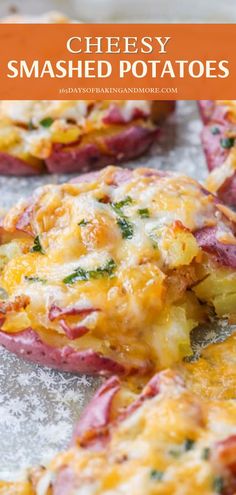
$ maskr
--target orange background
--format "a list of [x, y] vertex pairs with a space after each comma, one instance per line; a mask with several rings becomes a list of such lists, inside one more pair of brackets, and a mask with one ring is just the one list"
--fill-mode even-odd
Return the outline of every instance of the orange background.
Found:
[[[236, 34], [236, 25], [210, 24], [179, 25], [169, 24], [65, 24], [61, 25], [4, 24], [0, 26], [0, 99], [119, 99], [234, 99], [236, 95], [236, 54], [235, 50]], [[125, 59], [132, 62], [138, 59], [147, 60], [181, 60], [229, 60], [230, 77], [208, 79], [204, 76], [194, 79], [187, 74], [183, 79], [177, 77], [174, 79], [167, 75], [162, 79], [153, 79], [150, 75], [138, 80], [130, 74], [123, 79], [119, 79], [119, 59]], [[106, 60], [112, 62], [113, 70], [112, 74], [108, 79], [90, 78], [51, 78], [47, 75], [40, 79], [21, 77], [11, 79], [7, 77], [7, 64], [9, 60], [21, 60], [32, 61], [36, 59], [43, 63], [47, 59], [54, 63], [58, 60], [71, 60], [75, 62], [79, 59]], [[170, 36], [171, 40], [166, 44], [167, 54], [159, 54], [157, 49], [150, 54], [78, 54], [72, 54], [66, 48], [66, 41], [72, 36], [136, 36], [140, 38], [144, 36]], [[178, 93], [141, 94], [91, 94], [59, 93], [60, 88], [73, 88], [75, 87], [97, 87], [106, 88], [117, 87], [164, 87], [177, 88]]]

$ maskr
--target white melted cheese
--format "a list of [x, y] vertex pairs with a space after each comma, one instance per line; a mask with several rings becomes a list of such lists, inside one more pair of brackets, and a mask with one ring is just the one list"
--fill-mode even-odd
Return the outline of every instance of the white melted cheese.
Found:
[[124, 123], [119, 125], [128, 125], [135, 117], [134, 109], [140, 109], [143, 114], [144, 111], [144, 117], [150, 117], [151, 105], [148, 101], [137, 102], [121, 101], [113, 101], [112, 103], [104, 101], [63, 100], [59, 101], [54, 100], [48, 101], [44, 100], [26, 101], [10, 101], [6, 100], [0, 102], [0, 117], [1, 121], [0, 130], [0, 150], [6, 151], [29, 161], [31, 157], [42, 160], [46, 159], [50, 156], [54, 142], [64, 144], [73, 143], [84, 137], [91, 136], [94, 132], [103, 133], [109, 126], [113, 132], [119, 127], [105, 124], [103, 119], [109, 111], [109, 106], [115, 104], [124, 120]]
[[23, 101], [19, 100], [14, 100], [10, 101], [6, 100], [1, 102], [0, 109], [0, 113], [3, 118], [7, 118], [13, 122], [17, 122], [27, 124], [31, 122], [36, 126], [38, 126], [42, 120], [48, 117], [55, 119], [63, 118], [64, 119], [74, 119], [79, 124], [86, 115], [89, 102], [80, 100], [78, 101], [65, 100], [61, 101], [53, 100], [50, 101], [46, 100]]
[[232, 148], [227, 158], [222, 165], [219, 166], [212, 170], [212, 171], [209, 175], [206, 181], [206, 185], [209, 190], [213, 193], [217, 193], [217, 192], [226, 181], [228, 179], [234, 175], [236, 167], [236, 149]]
[[54, 473], [47, 470], [40, 480], [37, 484], [36, 493], [36, 495], [47, 495], [48, 493], [48, 491], [53, 482], [55, 478], [55, 474]]
[[[159, 177], [153, 176], [146, 169], [136, 169], [127, 181], [114, 185], [116, 174], [124, 174], [121, 168], [109, 167], [102, 171], [90, 182], [46, 186], [37, 190], [30, 202], [32, 206], [32, 217], [30, 225], [34, 235], [18, 242], [20, 252], [9, 250], [9, 257], [3, 259], [3, 269], [0, 284], [13, 301], [21, 295], [28, 296], [30, 304], [16, 314], [9, 312], [3, 325], [4, 331], [18, 331], [29, 326], [42, 333], [46, 340], [51, 337], [52, 331], [61, 336], [63, 332], [59, 318], [50, 322], [49, 313], [52, 304], [64, 309], [79, 305], [99, 309], [87, 317], [77, 315], [68, 318], [68, 324], [73, 326], [82, 322], [91, 332], [69, 344], [79, 348], [88, 346], [104, 348], [104, 352], [116, 357], [117, 348], [121, 360], [137, 361], [137, 355], [142, 361], [156, 359], [163, 366], [175, 362], [189, 351], [189, 333], [197, 323], [198, 301], [195, 314], [187, 316], [185, 308], [174, 302], [186, 295], [185, 291], [191, 283], [191, 273], [185, 278], [184, 270], [201, 262], [201, 251], [194, 236], [194, 231], [205, 226], [218, 224], [229, 233], [222, 214], [218, 211], [212, 196], [204, 194], [199, 184], [181, 175]], [[26, 205], [22, 203], [11, 210], [4, 220], [4, 228], [17, 239], [18, 231], [14, 226], [21, 218]], [[173, 269], [178, 277], [179, 268], [181, 273], [176, 290], [169, 290], [169, 278]], [[34, 244], [34, 237], [40, 241], [43, 252], [31, 251]]]
[[[56, 477], [66, 465], [70, 470], [72, 482], [67, 487], [67, 495], [197, 495], [215, 495], [214, 486], [214, 479], [220, 476], [225, 484], [227, 476], [224, 465], [219, 462], [215, 462], [213, 458], [217, 453], [217, 443], [235, 434], [235, 422], [236, 406], [234, 401], [206, 401], [195, 395], [178, 382], [173, 372], [167, 370], [160, 378], [158, 394], [152, 398], [146, 398], [132, 414], [111, 426], [109, 439], [105, 446], [94, 450], [88, 446], [84, 448], [78, 445], [64, 454], [58, 456], [49, 466], [49, 471], [54, 471]], [[209, 450], [208, 459], [203, 456], [205, 449]], [[192, 439], [192, 443], [187, 449], [185, 443]], [[49, 495], [47, 491], [42, 493], [36, 495]], [[155, 478], [155, 474], [161, 474], [160, 478]]]

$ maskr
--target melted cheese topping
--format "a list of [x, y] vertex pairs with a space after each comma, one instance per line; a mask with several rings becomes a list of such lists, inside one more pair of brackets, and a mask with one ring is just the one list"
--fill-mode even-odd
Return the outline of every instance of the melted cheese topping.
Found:
[[177, 367], [178, 372], [183, 376], [188, 388], [202, 397], [225, 400], [226, 399], [236, 399], [236, 333], [221, 343], [211, 345], [202, 351], [200, 359], [195, 362], [182, 364]]
[[[234, 175], [236, 168], [236, 149], [234, 145], [229, 150], [228, 156], [224, 162], [220, 166], [213, 169], [206, 180], [206, 186], [212, 193], [216, 193], [226, 181], [228, 179]], [[231, 121], [233, 124], [236, 123], [236, 100], [216, 100], [216, 105], [225, 107], [227, 111], [227, 120]], [[228, 135], [234, 137], [234, 131], [229, 129]]]
[[[112, 101], [80, 100], [64, 100], [58, 101], [54, 100], [48, 101], [44, 100], [28, 101], [17, 100], [13, 101], [0, 101], [0, 152], [5, 152], [22, 159], [34, 167], [40, 167], [41, 161], [47, 159], [51, 154], [55, 143], [59, 143], [64, 145], [72, 143], [77, 146], [93, 142], [104, 152], [104, 144], [101, 137], [119, 132], [134, 121], [140, 125], [152, 127], [152, 123], [150, 118], [153, 105], [151, 101], [143, 100], [116, 100]], [[65, 23], [72, 22], [65, 15], [55, 12], [50, 12], [38, 17], [29, 16], [23, 17], [18, 15], [5, 18], [2, 22], [11, 23]], [[109, 109], [114, 107], [120, 117], [121, 121], [114, 125], [103, 120], [107, 117]]]
[[[128, 493], [132, 495], [182, 495], [215, 495], [230, 485], [229, 471], [222, 461], [231, 458], [230, 450], [217, 460], [218, 443], [224, 441], [230, 445], [229, 439], [236, 435], [236, 409], [235, 396], [236, 376], [234, 372], [235, 366], [235, 356], [236, 336], [234, 335], [222, 343], [212, 345], [203, 351], [202, 356], [198, 361], [178, 366], [178, 375], [170, 371], [162, 372], [158, 395], [151, 399], [146, 399], [138, 409], [121, 422], [114, 419], [114, 425], [110, 427], [110, 441], [104, 448], [92, 450], [83, 448], [78, 441], [77, 446], [59, 455], [51, 462], [46, 470], [34, 469], [31, 475], [33, 486], [29, 483], [0, 483], [0, 495], [51, 495], [51, 488], [55, 485], [63, 487], [63, 479], [67, 479], [66, 495], [115, 495]], [[126, 402], [127, 389], [123, 388], [116, 403], [116, 409]], [[182, 385], [181, 374], [186, 381], [187, 389]], [[69, 474], [64, 477], [64, 470]]]
[[227, 110], [227, 116], [234, 124], [236, 121], [236, 100], [216, 100], [216, 105], [219, 106], [224, 106]]
[[210, 191], [215, 194], [217, 193], [217, 192], [226, 181], [228, 179], [234, 175], [236, 168], [236, 148], [232, 147], [225, 161], [218, 167], [217, 167], [211, 171], [206, 180], [206, 185], [209, 191]]
[[1, 482], [0, 480], [0, 495], [35, 495], [35, 491], [32, 487], [30, 483], [26, 482], [10, 483], [12, 482]]
[[[116, 174], [123, 173], [119, 168], [109, 167], [99, 173], [92, 181], [46, 186], [39, 189], [26, 207], [24, 202], [11, 210], [4, 219], [5, 235], [13, 237], [13, 241], [2, 246], [0, 252], [3, 267], [0, 284], [9, 296], [8, 304], [2, 329], [6, 332], [17, 332], [25, 328], [31, 327], [38, 332], [43, 341], [56, 346], [64, 345], [69, 342], [65, 324], [71, 328], [86, 327], [87, 334], [69, 341], [71, 346], [77, 349], [91, 348], [123, 364], [144, 368], [157, 363], [162, 367], [171, 365], [190, 352], [189, 333], [198, 322], [204, 320], [206, 310], [189, 289], [213, 270], [223, 279], [225, 274], [215, 270], [199, 247], [192, 232], [203, 227], [215, 225], [222, 218], [211, 195], [206, 195], [194, 180], [179, 175], [155, 176], [147, 169], [135, 170], [128, 179], [116, 185]], [[31, 219], [26, 228], [31, 234], [18, 233], [18, 227], [28, 215]], [[50, 310], [55, 306], [67, 311], [63, 317], [51, 317]], [[212, 296], [205, 296], [204, 287], [201, 286], [201, 297], [211, 304], [215, 297], [213, 289]], [[229, 270], [229, 290], [235, 286], [235, 271]], [[26, 302], [19, 307], [18, 302], [21, 297]], [[68, 314], [75, 307], [78, 313]], [[217, 275], [212, 287], [217, 286]]]
[[[67, 479], [66, 490], [67, 495], [119, 495], [123, 494], [138, 495], [200, 495], [212, 495], [219, 492], [217, 486], [220, 480], [222, 485], [227, 482], [225, 467], [215, 462], [213, 458], [215, 453], [217, 442], [222, 441], [236, 433], [236, 404], [232, 401], [216, 401], [210, 402], [200, 401], [179, 382], [170, 372], [166, 372], [161, 379], [160, 393], [151, 399], [144, 401], [142, 405], [126, 419], [112, 426], [110, 430], [110, 440], [105, 447], [95, 451], [78, 446], [71, 449], [53, 460], [48, 469], [36, 486], [36, 495], [49, 495], [48, 480], [52, 480], [52, 487], [58, 476], [62, 487], [63, 470], [69, 473], [63, 477]], [[42, 490], [44, 479], [46, 488]], [[58, 490], [60, 485], [58, 481]]]
[[[110, 101], [57, 100], [47, 101], [43, 100], [31, 101], [0, 101], [0, 151], [7, 152], [30, 161], [32, 158], [42, 160], [49, 157], [56, 142], [64, 145], [75, 142], [77, 146], [83, 143], [94, 142], [102, 148], [101, 138], [107, 134], [108, 130], [110, 135], [120, 131], [134, 121], [145, 126], [152, 126], [150, 119], [152, 102], [146, 101], [132, 101], [122, 100], [110, 102]], [[107, 123], [104, 119], [109, 113], [109, 109], [114, 106], [119, 114], [121, 119], [120, 124]], [[144, 116], [144, 119], [137, 119], [136, 115]]]

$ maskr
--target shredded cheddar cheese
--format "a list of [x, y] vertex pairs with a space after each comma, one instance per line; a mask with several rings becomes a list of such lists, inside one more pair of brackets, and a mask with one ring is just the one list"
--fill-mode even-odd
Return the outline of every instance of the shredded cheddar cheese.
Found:
[[[34, 165], [37, 161], [44, 160], [51, 155], [54, 145], [58, 143], [65, 145], [72, 143], [78, 145], [86, 144], [93, 142], [102, 147], [103, 145], [101, 138], [107, 134], [109, 129], [109, 136], [129, 126], [134, 121], [139, 122], [139, 118], [134, 116], [139, 114], [144, 116], [143, 126], [151, 126], [150, 120], [145, 123], [145, 118], [150, 118], [152, 102], [142, 100], [138, 101], [93, 101], [74, 100], [50, 101], [43, 100], [27, 101], [6, 101], [0, 101], [0, 151], [9, 153], [25, 160]], [[120, 117], [120, 124], [106, 124], [106, 118], [112, 105], [115, 105]]]
[[[83, 441], [78, 437], [76, 444], [64, 453], [58, 455], [49, 465], [46, 470], [39, 470], [36, 476], [31, 474], [33, 495], [50, 495], [59, 492], [68, 495], [116, 495], [121, 494], [142, 495], [212, 495], [228, 493], [233, 494], [235, 479], [234, 465], [236, 442], [236, 405], [234, 400], [203, 400], [186, 388], [180, 378], [172, 372], [167, 370], [160, 376], [158, 388], [152, 397], [146, 396], [126, 418], [119, 417], [107, 426], [109, 435], [104, 444], [98, 444], [95, 449], [92, 445], [83, 446]], [[19, 495], [28, 495], [27, 487]], [[99, 433], [95, 431], [95, 439], [99, 440]]]
[[[236, 290], [236, 277], [235, 270], [228, 268], [227, 274], [222, 267], [215, 264], [214, 258], [201, 250], [194, 235], [197, 230], [216, 225], [219, 237], [221, 232], [230, 239], [230, 229], [211, 195], [205, 193], [197, 182], [182, 175], [159, 175], [147, 169], [138, 169], [132, 172], [110, 166], [88, 180], [82, 178], [78, 183], [46, 186], [39, 189], [27, 204], [23, 202], [7, 214], [3, 222], [3, 242], [0, 248], [1, 273], [0, 284], [12, 302], [11, 306], [1, 303], [2, 316], [1, 331], [8, 333], [16, 333], [26, 328], [33, 328], [44, 343], [57, 347], [68, 344], [75, 350], [91, 349], [116, 361], [126, 368], [148, 370], [152, 368], [170, 366], [184, 356], [191, 354], [189, 334], [193, 327], [207, 318], [207, 307], [199, 303], [204, 301], [216, 308], [218, 314], [231, 314], [232, 291]], [[217, 292], [219, 281], [228, 280], [229, 302], [221, 299]], [[25, 297], [29, 302], [23, 308], [13, 308], [17, 297]], [[211, 291], [204, 288], [209, 279], [213, 283]], [[116, 183], [116, 175], [129, 174]], [[139, 211], [148, 210], [148, 215], [140, 215]], [[53, 307], [59, 308], [55, 317]]]

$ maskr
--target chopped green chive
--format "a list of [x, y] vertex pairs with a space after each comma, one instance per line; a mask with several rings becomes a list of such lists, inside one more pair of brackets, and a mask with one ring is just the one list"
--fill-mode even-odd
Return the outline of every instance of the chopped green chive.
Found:
[[24, 277], [26, 281], [33, 282], [39, 282], [44, 284], [48, 282], [46, 281], [48, 280], [40, 278], [36, 276], [35, 277], [33, 276], [26, 276]]
[[163, 475], [164, 475], [163, 471], [158, 470], [154, 469], [152, 469], [150, 473], [150, 478], [153, 480], [157, 481], [161, 481], [163, 479]]
[[191, 450], [193, 447], [195, 443], [195, 441], [191, 439], [187, 438], [184, 443], [184, 450], [187, 451]]
[[149, 218], [150, 216], [150, 214], [148, 208], [144, 208], [142, 209], [138, 209], [138, 212], [141, 218]]
[[39, 236], [36, 236], [34, 240], [34, 244], [32, 248], [31, 247], [31, 252], [40, 252], [41, 254], [45, 254], [45, 253], [42, 247]]
[[210, 449], [211, 448], [207, 447], [203, 449], [202, 454], [202, 459], [204, 460], [208, 460], [210, 455]]
[[133, 236], [134, 231], [132, 223], [127, 220], [126, 218], [122, 217], [121, 217], [117, 219], [117, 224], [121, 230], [123, 239], [131, 239]]
[[91, 222], [85, 220], [84, 218], [83, 220], [82, 220], [77, 224], [80, 226], [85, 226]]
[[132, 204], [133, 201], [131, 197], [129, 196], [128, 195], [125, 199], [120, 201], [121, 202], [112, 203], [112, 207], [117, 210], [119, 210], [123, 208], [125, 206]]
[[132, 198], [129, 196], [128, 195], [125, 199], [115, 203], [111, 203], [111, 206], [115, 213], [120, 216], [125, 217], [125, 216], [122, 210], [123, 207], [129, 205], [133, 202]]
[[77, 268], [74, 272], [63, 279], [63, 282], [66, 284], [72, 284], [76, 282], [77, 281], [85, 281], [90, 279], [89, 271], [87, 271], [82, 268]]
[[72, 284], [78, 281], [87, 281], [91, 279], [95, 279], [102, 278], [107, 276], [111, 277], [113, 274], [116, 268], [116, 264], [114, 260], [110, 259], [103, 267], [98, 267], [97, 269], [93, 270], [86, 270], [80, 267], [77, 268], [74, 272], [63, 279], [64, 284]]
[[40, 121], [40, 125], [46, 128], [48, 128], [53, 124], [54, 120], [50, 117], [47, 117], [45, 118]]
[[220, 133], [220, 129], [216, 126], [215, 126], [211, 128], [211, 133], [214, 135], [216, 135]]
[[229, 149], [234, 146], [235, 140], [235, 138], [233, 137], [225, 137], [227, 138], [222, 138], [220, 141], [221, 146], [225, 149]]
[[122, 232], [122, 237], [125, 239], [131, 239], [133, 236], [133, 232], [134, 230], [133, 225], [124, 214], [122, 210], [123, 207], [132, 203], [133, 201], [131, 197], [127, 196], [125, 199], [118, 202], [112, 203], [110, 203], [110, 205], [114, 211], [118, 216], [117, 223]]
[[216, 476], [213, 481], [213, 490], [218, 494], [222, 494], [224, 489], [224, 481], [222, 477], [220, 476]]

